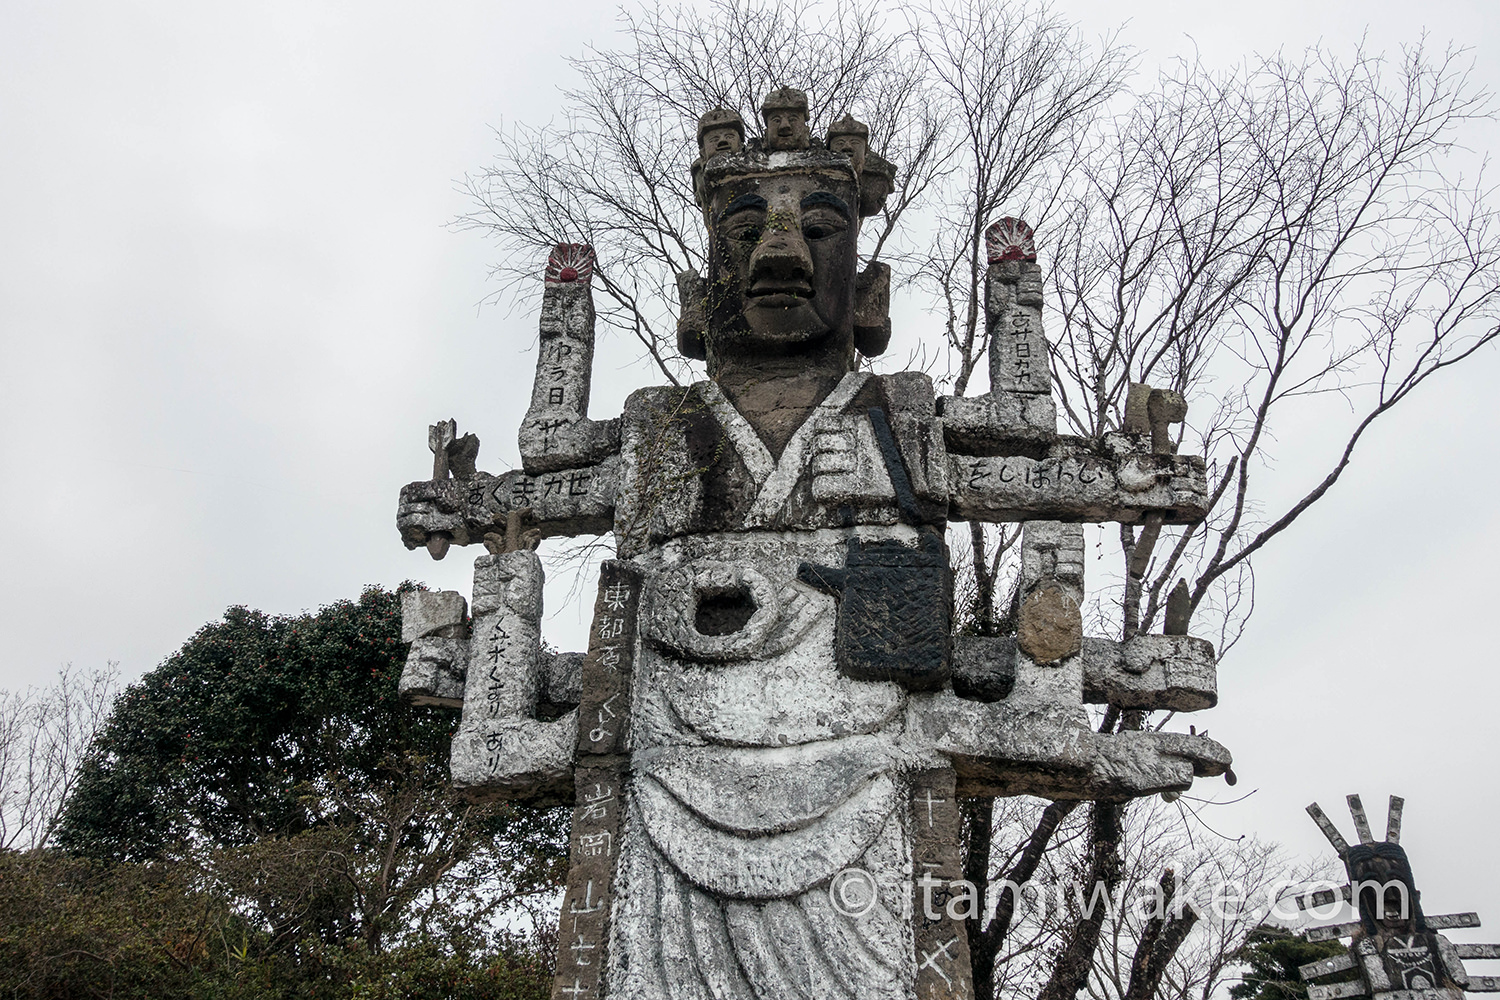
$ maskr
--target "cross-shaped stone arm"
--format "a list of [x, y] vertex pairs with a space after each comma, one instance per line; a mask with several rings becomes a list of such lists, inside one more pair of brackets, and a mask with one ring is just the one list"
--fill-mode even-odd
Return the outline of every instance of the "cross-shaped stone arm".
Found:
[[1021, 598], [1015, 636], [955, 636], [951, 689], [912, 696], [908, 712], [908, 739], [952, 761], [962, 794], [987, 796], [1029, 794], [1058, 799], [1126, 799], [1155, 792], [1181, 792], [1196, 778], [1227, 774], [1232, 762], [1227, 749], [1203, 735], [1157, 732], [1096, 733], [1090, 726], [1085, 705], [1104, 703], [1123, 710], [1198, 711], [1216, 704], [1216, 676], [1213, 644], [1187, 635], [1137, 635], [1124, 642], [1082, 637], [1085, 550], [1082, 525], [1028, 520], [1021, 541]]
[[559, 244], [548, 259], [541, 314], [537, 363], [530, 406], [518, 434], [522, 468], [497, 476], [473, 470], [477, 438], [450, 475], [447, 457], [455, 431], [451, 422], [441, 422], [430, 430], [435, 456], [433, 480], [408, 484], [401, 492], [397, 521], [404, 544], [411, 549], [426, 545], [435, 558], [441, 558], [450, 544], [475, 544], [505, 524], [513, 511], [529, 509], [528, 526], [544, 537], [607, 533], [612, 527], [620, 471], [620, 419], [592, 420], [588, 416], [596, 319], [589, 285], [594, 261], [592, 248], [578, 244]]
[[544, 571], [533, 549], [541, 537], [605, 533], [612, 528], [620, 475], [620, 420], [593, 421], [587, 415], [594, 341], [594, 312], [589, 281], [593, 265], [593, 251], [584, 245], [558, 244], [548, 261], [532, 400], [518, 436], [523, 468], [496, 477], [472, 468], [478, 440], [460, 451], [463, 461], [446, 462], [457, 433], [450, 420], [430, 430], [435, 456], [433, 480], [409, 484], [401, 493], [397, 524], [407, 548], [425, 546], [439, 559], [451, 544], [484, 543], [489, 552], [475, 561], [472, 620], [458, 592], [411, 592], [403, 597], [403, 638], [412, 644], [399, 689], [410, 701], [462, 708], [461, 724], [452, 745], [451, 768], [455, 785], [498, 797], [570, 801], [580, 737], [580, 706], [599, 716], [611, 710], [590, 704], [581, 692], [584, 654], [546, 652], [539, 638]]
[[427, 546], [431, 552], [433, 538], [442, 538], [449, 544], [468, 545], [482, 542], [486, 536], [503, 529], [511, 512], [528, 509], [527, 526], [538, 531], [541, 538], [606, 533], [612, 528], [619, 482], [620, 458], [613, 454], [598, 464], [534, 474], [518, 469], [497, 476], [477, 471], [471, 478], [412, 482], [401, 490], [396, 525], [408, 550]]
[[1023, 521], [1021, 611], [1015, 637], [954, 637], [952, 689], [912, 697], [907, 722], [914, 741], [953, 761], [961, 788], [974, 795], [1032, 794], [1056, 798], [1118, 799], [1188, 788], [1193, 778], [1229, 773], [1230, 755], [1221, 745], [1195, 733], [1094, 732], [1084, 705], [1107, 704], [1123, 710], [1199, 711], [1217, 702], [1213, 644], [1185, 635], [1140, 635], [1123, 642], [1082, 637], [1084, 547], [1081, 522], [1138, 522], [1150, 516], [1178, 525], [1204, 517], [1208, 502], [1203, 460], [1176, 455], [1168, 427], [1187, 412], [1179, 395], [1133, 385], [1124, 428], [1095, 442], [1058, 435], [1042, 320], [1042, 280], [1028, 226], [1014, 219], [991, 226], [990, 264], [986, 286], [986, 329], [990, 354], [990, 391], [981, 397], [941, 399], [940, 410], [948, 459], [949, 514], [953, 520]]
[[[1206, 469], [1201, 457], [1177, 455], [1169, 427], [1185, 419], [1186, 405], [1178, 394], [1133, 384], [1127, 399], [1125, 426], [1096, 440], [1059, 435], [1048, 362], [1049, 348], [1042, 326], [1042, 276], [1026, 224], [1008, 218], [991, 227], [990, 261], [986, 282], [986, 333], [990, 354], [990, 391], [978, 397], [944, 397], [939, 403], [949, 464], [950, 518], [996, 522], [1044, 519], [1064, 521], [1133, 523], [1154, 512], [1167, 524], [1189, 524], [1207, 515]], [[1023, 239], [1006, 243], [998, 238], [1001, 232], [1021, 232]]]

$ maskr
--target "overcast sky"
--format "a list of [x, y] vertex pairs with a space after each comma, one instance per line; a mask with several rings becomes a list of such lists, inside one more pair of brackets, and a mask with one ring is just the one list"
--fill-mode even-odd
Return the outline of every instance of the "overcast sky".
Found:
[[[483, 438], [480, 467], [498, 472], [515, 464], [515, 433], [529, 390], [535, 315], [486, 306], [489, 246], [444, 224], [468, 207], [453, 182], [494, 154], [490, 128], [509, 119], [541, 124], [556, 112], [570, 54], [612, 39], [615, 7], [599, 3], [245, 3], [10, 0], [0, 6], [0, 514], [5, 540], [0, 586], [0, 688], [44, 682], [63, 662], [92, 667], [116, 659], [127, 678], [141, 675], [232, 603], [291, 613], [409, 578], [468, 593], [473, 550], [456, 550], [440, 565], [402, 548], [392, 524], [398, 487], [430, 472], [425, 425], [448, 415]], [[1370, 439], [1337, 490], [1258, 560], [1258, 605], [1247, 637], [1220, 669], [1221, 706], [1197, 720], [1234, 751], [1246, 802], [1214, 813], [1216, 827], [1278, 839], [1301, 853], [1325, 848], [1301, 807], [1316, 797], [1348, 832], [1342, 795], [1359, 790], [1374, 813], [1392, 791], [1408, 798], [1406, 836], [1428, 912], [1475, 909], [1500, 928], [1500, 871], [1488, 854], [1500, 814], [1496, 617], [1500, 448], [1495, 397], [1500, 358], [1493, 350], [1427, 388]], [[1159, 59], [1197, 46], [1210, 63], [1317, 40], [1389, 50], [1422, 34], [1469, 45], [1486, 86], [1500, 90], [1500, 24], [1492, 2], [1365, 3], [1279, 0], [1242, 4], [1072, 1], [1059, 6], [1101, 34], [1132, 16], [1123, 38]], [[652, 374], [620, 343], [601, 345], [593, 414], [607, 416]], [[1281, 472], [1315, 469], [1312, 430], [1277, 443]], [[582, 648], [586, 623], [567, 609], [548, 620], [548, 636], [565, 648]], [[1492, 128], [1470, 138], [1482, 152], [1497, 138]]]

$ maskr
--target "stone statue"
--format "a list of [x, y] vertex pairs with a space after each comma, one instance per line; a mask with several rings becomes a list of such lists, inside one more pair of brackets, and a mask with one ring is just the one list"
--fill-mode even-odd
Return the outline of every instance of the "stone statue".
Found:
[[762, 113], [765, 130], [761, 148], [767, 152], [804, 150], [810, 147], [810, 135], [808, 123], [809, 111], [807, 96], [804, 92], [790, 87], [783, 87], [771, 92], [765, 99], [762, 106]]
[[1349, 952], [1302, 966], [1298, 972], [1305, 981], [1356, 969], [1359, 977], [1351, 981], [1308, 986], [1309, 1000], [1337, 1000], [1352, 997], [1371, 997], [1375, 1000], [1462, 1000], [1464, 992], [1500, 992], [1500, 978], [1467, 975], [1462, 959], [1500, 958], [1500, 945], [1453, 945], [1438, 929], [1480, 926], [1478, 915], [1471, 913], [1425, 916], [1407, 855], [1399, 843], [1404, 799], [1390, 797], [1385, 841], [1375, 841], [1359, 795], [1346, 797], [1360, 843], [1349, 845], [1316, 802], [1306, 808], [1346, 866], [1349, 883], [1335, 891], [1325, 890], [1300, 896], [1297, 903], [1304, 909], [1351, 901], [1359, 914], [1358, 921], [1313, 928], [1307, 935], [1313, 941], [1350, 938]]
[[705, 160], [718, 154], [737, 154], [743, 149], [745, 134], [743, 121], [737, 112], [721, 107], [713, 109], [700, 118], [697, 131], [701, 158]]
[[[402, 491], [397, 525], [409, 549], [439, 534], [458, 546], [489, 540], [491, 552], [476, 559], [471, 615], [457, 593], [406, 594], [404, 634], [413, 645], [401, 688], [408, 698], [463, 707], [452, 755], [453, 781], [475, 794], [573, 805], [572, 869], [562, 909], [555, 1000], [966, 998], [972, 994], [964, 923], [943, 906], [960, 871], [958, 797], [983, 794], [1117, 800], [1189, 788], [1195, 777], [1226, 774], [1230, 754], [1206, 736], [1163, 732], [1095, 733], [1086, 705], [1193, 712], [1216, 703], [1214, 647], [1189, 635], [1141, 635], [1123, 643], [1083, 636], [1084, 521], [1191, 523], [1206, 514], [1203, 460], [1154, 450], [1148, 434], [1118, 433], [1090, 442], [1057, 434], [1035, 253], [1011, 253], [1008, 234], [1030, 231], [1016, 219], [999, 222], [986, 287], [992, 392], [976, 398], [938, 397], [925, 373], [872, 374], [857, 365], [889, 338], [888, 269], [856, 267], [859, 226], [884, 200], [852, 146], [810, 147], [804, 94], [784, 89], [768, 97], [766, 140], [699, 157], [701, 196], [710, 230], [707, 275], [683, 274], [679, 345], [708, 364], [707, 381], [636, 390], [617, 419], [591, 420], [587, 411], [594, 314], [586, 272], [545, 284], [535, 390], [520, 435], [522, 470], [412, 483]], [[953, 635], [948, 521], [1024, 522], [1021, 635], [994, 639]], [[530, 543], [539, 538], [613, 531], [617, 556], [603, 565], [587, 654], [548, 654], [539, 642], [543, 568]], [[592, 259], [582, 248], [562, 244], [554, 254]]]
[[869, 128], [846, 114], [829, 128], [827, 135], [827, 148], [834, 152], [843, 154], [849, 157], [856, 175], [862, 175], [869, 146]]

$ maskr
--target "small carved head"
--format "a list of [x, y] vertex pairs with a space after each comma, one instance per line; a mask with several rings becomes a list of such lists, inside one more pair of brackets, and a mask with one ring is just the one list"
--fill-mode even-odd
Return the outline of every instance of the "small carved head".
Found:
[[810, 148], [810, 135], [808, 127], [809, 106], [805, 92], [789, 87], [783, 87], [771, 92], [765, 99], [762, 106], [762, 113], [765, 126], [764, 149], [768, 151], [784, 151]]
[[862, 174], [869, 146], [869, 128], [846, 114], [829, 128], [827, 139], [827, 146], [831, 151], [849, 156], [857, 174]]
[[699, 118], [697, 133], [701, 156], [705, 159], [725, 153], [733, 154], [741, 151], [744, 143], [744, 124], [739, 114], [731, 109], [716, 107]]

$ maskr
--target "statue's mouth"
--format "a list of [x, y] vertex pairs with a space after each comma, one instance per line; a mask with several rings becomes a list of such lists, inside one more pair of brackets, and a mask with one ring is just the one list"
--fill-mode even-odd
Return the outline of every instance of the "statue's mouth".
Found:
[[748, 291], [749, 304], [757, 307], [768, 308], [792, 308], [800, 305], [813, 298], [814, 292], [809, 284], [799, 281], [780, 281], [763, 279], [756, 282]]

